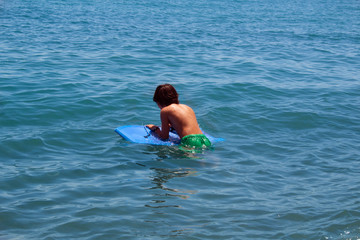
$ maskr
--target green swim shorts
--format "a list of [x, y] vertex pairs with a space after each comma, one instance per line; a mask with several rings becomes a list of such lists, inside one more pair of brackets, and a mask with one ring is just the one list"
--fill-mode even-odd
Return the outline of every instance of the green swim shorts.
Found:
[[207, 147], [211, 146], [211, 143], [209, 139], [203, 134], [192, 134], [190, 135], [184, 136], [181, 140], [181, 146], [193, 148], [200, 148]]

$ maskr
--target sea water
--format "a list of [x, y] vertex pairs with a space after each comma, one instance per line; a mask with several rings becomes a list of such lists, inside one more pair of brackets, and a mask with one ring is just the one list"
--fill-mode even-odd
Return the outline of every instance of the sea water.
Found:
[[[315, 239], [360, 239], [360, 4], [358, 0], [276, 1], [260, 0], [160, 0], [156, 1], [112, 0], [0, 0], [0, 239]], [[190, 105], [196, 113], [201, 128], [212, 135], [226, 140], [201, 153], [186, 153], [175, 147], [140, 145], [127, 142], [114, 132], [115, 127], [132, 124], [160, 124], [159, 111], [152, 98], [156, 86], [163, 83], [172, 83], [179, 93], [180, 102]]]

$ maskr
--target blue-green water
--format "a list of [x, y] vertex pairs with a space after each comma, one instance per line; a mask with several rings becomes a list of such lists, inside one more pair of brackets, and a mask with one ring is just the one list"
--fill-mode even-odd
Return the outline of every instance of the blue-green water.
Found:
[[[162, 0], [156, 1], [74, 0], [62, 1], [0, 0], [0, 239], [291, 239], [360, 239], [360, 233], [360, 62], [360, 2], [356, 0], [285, 1], [217, 0]], [[188, 155], [175, 147], [138, 145], [125, 142], [112, 130], [121, 125], [159, 123], [159, 110], [151, 98], [157, 84], [171, 82], [180, 93], [180, 101], [193, 107], [202, 128], [212, 135], [227, 139], [201, 154]]]

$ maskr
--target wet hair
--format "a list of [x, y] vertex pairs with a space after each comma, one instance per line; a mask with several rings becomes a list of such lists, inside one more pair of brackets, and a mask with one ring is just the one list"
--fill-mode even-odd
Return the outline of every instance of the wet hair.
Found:
[[179, 105], [178, 94], [174, 87], [170, 84], [161, 84], [163, 85], [159, 85], [156, 89], [153, 97], [153, 101], [165, 107], [174, 103]]

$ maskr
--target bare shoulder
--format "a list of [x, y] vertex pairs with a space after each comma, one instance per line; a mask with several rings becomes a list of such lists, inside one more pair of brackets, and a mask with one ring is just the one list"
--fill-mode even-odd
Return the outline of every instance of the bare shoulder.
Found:
[[192, 114], [194, 112], [192, 108], [190, 106], [183, 104], [179, 104], [179, 108], [183, 111], [189, 113], [191, 112]]
[[173, 104], [162, 108], [161, 111], [162, 114], [169, 114], [176, 111], [176, 107], [173, 106]]
[[167, 114], [180, 113], [193, 112], [192, 108], [184, 104], [172, 104], [170, 105], [165, 107], [160, 111]]

